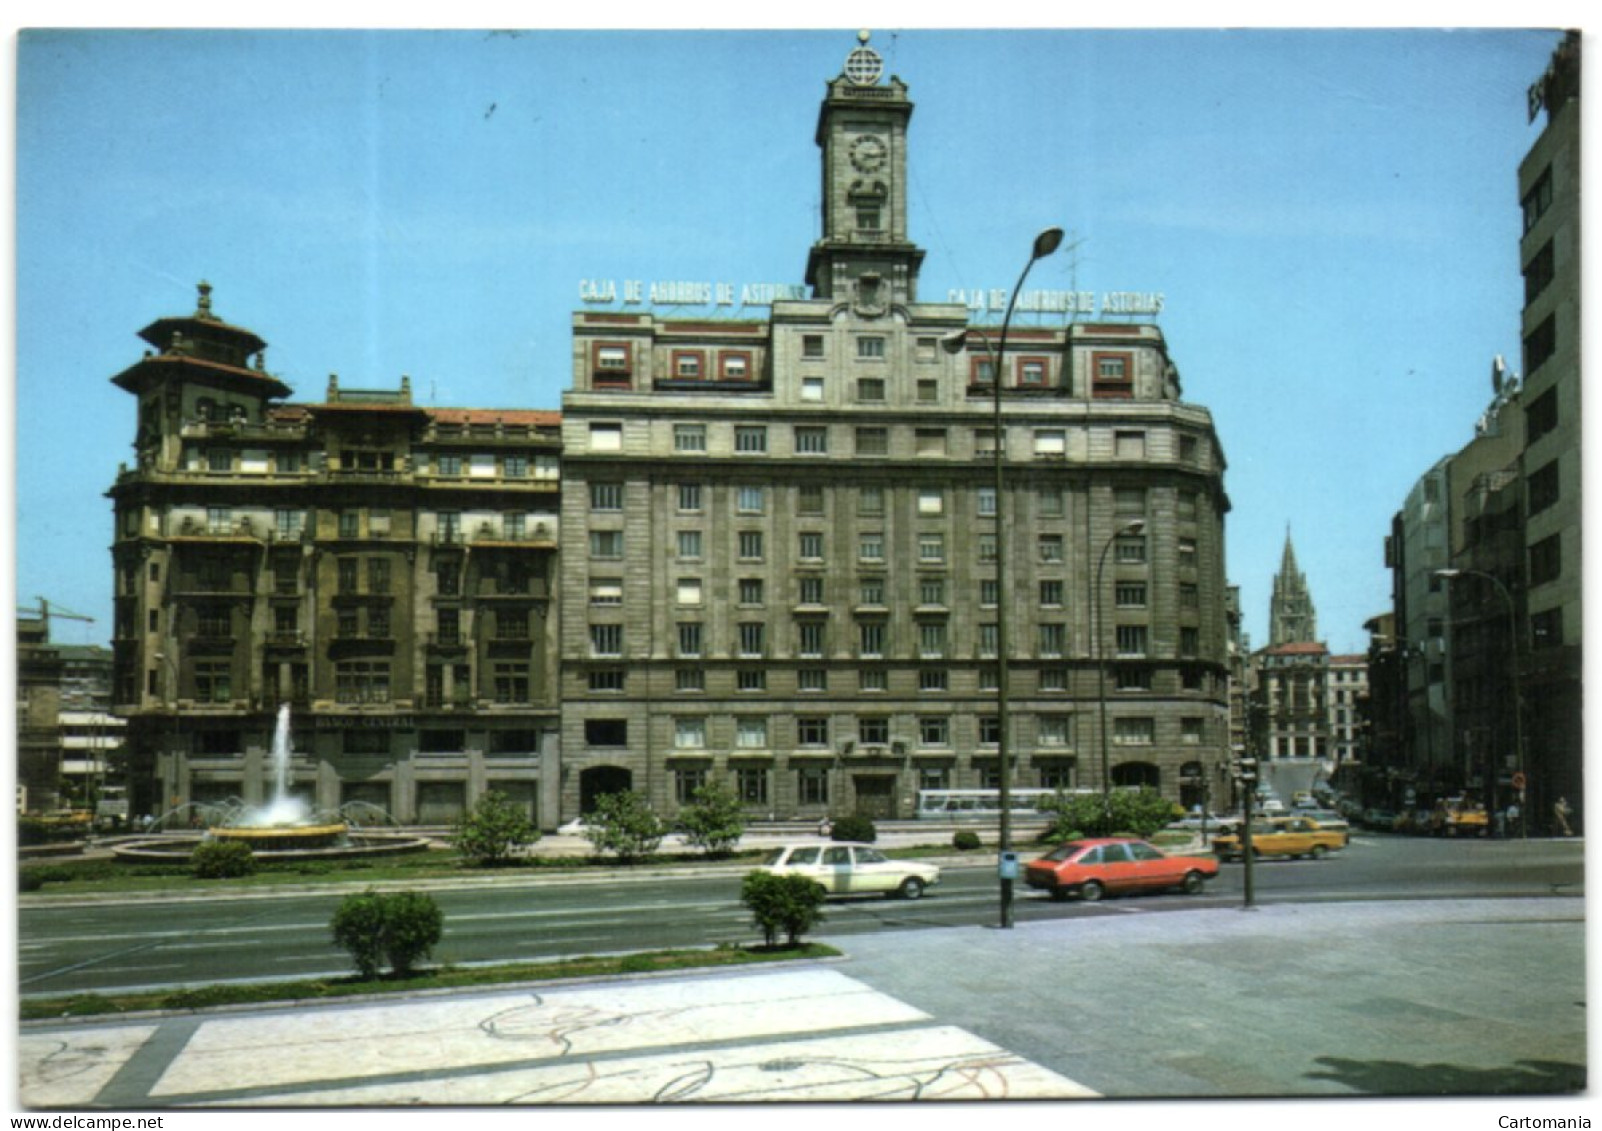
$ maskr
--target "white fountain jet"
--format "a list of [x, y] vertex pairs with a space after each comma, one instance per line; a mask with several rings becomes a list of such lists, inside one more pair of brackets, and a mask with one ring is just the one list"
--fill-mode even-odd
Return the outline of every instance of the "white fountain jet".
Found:
[[291, 748], [290, 725], [290, 704], [284, 702], [279, 709], [272, 747], [272, 764], [274, 776], [274, 790], [267, 806], [250, 814], [247, 823], [253, 826], [273, 826], [300, 825], [308, 822], [309, 816], [305, 802], [289, 793]]

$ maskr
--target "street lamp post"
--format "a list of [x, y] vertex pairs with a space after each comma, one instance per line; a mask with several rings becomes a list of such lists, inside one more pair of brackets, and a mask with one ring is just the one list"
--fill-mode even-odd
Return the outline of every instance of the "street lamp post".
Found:
[[[991, 350], [988, 337], [983, 337], [990, 360], [992, 396], [997, 589], [997, 714], [998, 794], [999, 821], [998, 870], [1000, 889], [1000, 928], [1007, 929], [1013, 926], [1013, 885], [1017, 862], [1011, 858], [1010, 770], [1008, 732], [1009, 689], [1008, 672], [1008, 584], [1005, 521], [1005, 451], [1002, 408], [1003, 362], [1008, 331], [1019, 292], [1035, 261], [1055, 253], [1065, 235], [1060, 227], [1046, 228], [1035, 237], [1031, 254], [1011, 292], [996, 346]], [[964, 348], [967, 330], [944, 337], [941, 344], [948, 354], [956, 354]]]
[[[1509, 630], [1509, 674], [1512, 696], [1511, 708], [1513, 713], [1515, 757], [1520, 779], [1525, 780], [1526, 769], [1522, 721], [1522, 687], [1519, 670], [1516, 608], [1511, 592], [1502, 580], [1489, 572], [1470, 569], [1447, 568], [1434, 570], [1433, 575], [1448, 581], [1463, 576], [1478, 577], [1491, 583], [1506, 607]], [[1519, 827], [1521, 836], [1527, 839], [1530, 816], [1527, 804], [1521, 804]], [[1490, 777], [1494, 788], [1497, 776], [1493, 767]], [[1487, 797], [1488, 811], [1494, 806], [1494, 798]], [[1523, 786], [1516, 789], [1523, 803]]]
[[1107, 833], [1111, 833], [1111, 795], [1107, 723], [1106, 652], [1102, 635], [1103, 573], [1107, 554], [1115, 542], [1124, 535], [1142, 533], [1146, 526], [1144, 519], [1135, 519], [1122, 525], [1107, 538], [1099, 555], [1092, 598], [1093, 623], [1092, 631], [1098, 678], [1098, 707], [1101, 783], [1103, 798], [1103, 815]]

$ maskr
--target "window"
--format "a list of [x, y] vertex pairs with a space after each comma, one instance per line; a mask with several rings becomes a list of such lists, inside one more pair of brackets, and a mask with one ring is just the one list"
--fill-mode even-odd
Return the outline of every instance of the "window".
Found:
[[1115, 458], [1125, 460], [1143, 460], [1146, 456], [1146, 438], [1144, 432], [1131, 431], [1120, 431], [1115, 433], [1114, 440], [1114, 452]]
[[765, 495], [764, 488], [757, 486], [743, 486], [736, 489], [736, 506], [737, 512], [747, 514], [760, 514], [764, 512], [765, 506]]
[[610, 657], [621, 656], [623, 651], [623, 626], [614, 624], [590, 625], [591, 655], [597, 657]]
[[530, 688], [529, 667], [528, 663], [512, 662], [496, 662], [493, 667], [494, 701], [500, 704], [525, 703], [530, 702]]
[[943, 657], [946, 649], [947, 627], [945, 621], [923, 621], [918, 624], [919, 653], [922, 658], [930, 659]]
[[227, 472], [232, 470], [233, 464], [232, 450], [227, 449], [215, 448], [209, 450], [206, 455], [208, 470], [214, 472]]
[[825, 651], [827, 622], [820, 620], [803, 620], [798, 623], [798, 654], [804, 657], [811, 658], [822, 657]]
[[828, 450], [828, 434], [826, 426], [796, 426], [794, 430], [795, 449], [798, 454], [826, 454]]
[[455, 478], [462, 476], [463, 471], [462, 457], [458, 454], [449, 453], [440, 453], [435, 458], [434, 465], [436, 477]]
[[1155, 720], [1149, 717], [1115, 718], [1112, 739], [1114, 745], [1127, 746], [1149, 746], [1155, 742]]
[[922, 716], [918, 718], [919, 740], [921, 746], [949, 746], [949, 720], [942, 716]]
[[618, 344], [596, 343], [593, 348], [593, 361], [594, 381], [596, 385], [619, 384], [628, 385], [632, 369], [632, 346], [626, 343]]
[[997, 513], [997, 495], [994, 487], [979, 487], [976, 492], [976, 504], [977, 514], [982, 517], [994, 517]]
[[1553, 387], [1533, 400], [1527, 407], [1526, 414], [1527, 443], [1531, 443], [1555, 429], [1558, 424], [1558, 411], [1557, 388]]
[[858, 492], [858, 513], [867, 516], [875, 516], [884, 514], [885, 508], [884, 488], [877, 486], [862, 486]]
[[1063, 459], [1066, 454], [1066, 432], [1061, 429], [1036, 429], [1034, 433], [1034, 452], [1037, 459]]
[[589, 672], [588, 685], [590, 692], [605, 693], [620, 693], [626, 690], [626, 674], [623, 668], [598, 668]]
[[677, 509], [684, 513], [699, 513], [702, 509], [702, 486], [698, 484], [679, 484], [677, 498]]
[[1040, 670], [1038, 676], [1038, 690], [1044, 693], [1058, 693], [1067, 691], [1068, 686], [1066, 669], [1058, 667], [1047, 667]]
[[995, 716], [981, 716], [978, 720], [978, 737], [980, 745], [987, 746], [999, 746], [1002, 734], [1002, 729], [999, 717]]
[[620, 559], [623, 555], [623, 531], [590, 531], [589, 535], [590, 555], [591, 559]]
[[677, 533], [677, 544], [678, 558], [686, 560], [701, 559], [703, 552], [703, 539], [702, 532], [698, 530], [684, 530]]
[[1555, 273], [1554, 243], [1549, 240], [1532, 258], [1524, 269], [1525, 299], [1526, 306], [1540, 295], [1553, 280]]
[[623, 510], [623, 485], [619, 483], [607, 483], [598, 482], [590, 484], [590, 507], [592, 511], [616, 512]]
[[1062, 518], [1065, 513], [1065, 507], [1063, 491], [1059, 487], [1053, 486], [1040, 487], [1037, 493], [1037, 501], [1038, 511], [1041, 517], [1050, 518]]
[[804, 767], [797, 770], [797, 792], [798, 802], [803, 805], [827, 805], [829, 801], [829, 793], [828, 789], [829, 773], [827, 769], [816, 767]]
[[1558, 579], [1561, 574], [1561, 533], [1556, 533], [1530, 546], [1529, 552], [1529, 580], [1531, 585], [1538, 585]]
[[824, 535], [820, 532], [806, 531], [800, 533], [798, 539], [798, 555], [801, 560], [820, 561], [824, 555]]
[[676, 804], [687, 805], [695, 802], [697, 793], [707, 784], [707, 770], [701, 767], [679, 768], [674, 771], [674, 792]]
[[386, 703], [390, 701], [390, 664], [386, 661], [352, 661], [339, 661], [335, 666], [336, 698], [339, 703]]
[[699, 424], [676, 424], [674, 428], [674, 451], [679, 452], [703, 452], [707, 450], [705, 425]]
[[862, 578], [860, 589], [860, 603], [867, 606], [881, 606], [885, 604], [884, 592], [884, 579], [879, 577]]
[[1045, 534], [1038, 537], [1038, 543], [1039, 561], [1046, 563], [1061, 563], [1064, 559], [1064, 544], [1063, 537], [1058, 534]]
[[1532, 374], [1555, 353], [1556, 345], [1555, 315], [1551, 315], [1541, 322], [1524, 340], [1525, 372], [1527, 377]]
[[858, 427], [855, 431], [855, 446], [857, 455], [867, 457], [888, 456], [888, 429], [881, 427]]
[[705, 688], [704, 670], [700, 668], [680, 668], [675, 670], [675, 690], [679, 692], [704, 692]]
[[801, 400], [821, 403], [825, 398], [825, 382], [823, 376], [810, 375], [802, 377], [801, 386]]
[[1554, 459], [1530, 475], [1528, 479], [1528, 513], [1533, 516], [1547, 509], [1558, 502], [1560, 496], [1559, 469], [1558, 460]]
[[978, 562], [983, 563], [996, 563], [998, 556], [998, 545], [996, 535], [992, 533], [982, 533], [978, 536], [977, 545]]
[[1064, 602], [1064, 583], [1060, 580], [1044, 580], [1039, 583], [1039, 602], [1042, 606], [1053, 607], [1061, 607]]
[[823, 358], [825, 354], [825, 339], [823, 335], [815, 334], [808, 334], [802, 336], [802, 358], [814, 359]]
[[859, 535], [859, 560], [866, 561], [884, 561], [884, 547], [883, 534], [878, 532], [872, 532]]
[[860, 716], [857, 722], [857, 741], [863, 745], [887, 745], [890, 740], [890, 721], [887, 716]]
[[1147, 588], [1144, 582], [1118, 582], [1115, 587], [1115, 602], [1118, 607], [1129, 608], [1142, 608], [1146, 606], [1147, 600]]
[[598, 452], [614, 452], [622, 450], [622, 423], [592, 423], [589, 430], [590, 450]]
[[1147, 510], [1147, 496], [1146, 489], [1142, 487], [1120, 487], [1114, 491], [1114, 513], [1120, 516], [1144, 516]]
[[829, 742], [829, 726], [827, 717], [802, 716], [797, 718], [797, 745], [805, 747], [827, 747]]
[[767, 719], [762, 717], [743, 717], [736, 720], [736, 746], [741, 749], [764, 749], [769, 745]]
[[915, 454], [920, 457], [942, 457], [947, 454], [948, 436], [946, 429], [927, 429], [921, 428], [915, 430]]
[[736, 790], [741, 802], [747, 805], [764, 806], [768, 804], [768, 785], [770, 773], [766, 767], [737, 767], [736, 772]]
[[888, 684], [887, 673], [882, 669], [866, 669], [858, 672], [858, 692], [870, 693], [877, 692], [881, 693], [887, 691]]
[[703, 355], [698, 351], [674, 351], [672, 355], [672, 369], [674, 377], [678, 379], [691, 380], [700, 379], [702, 375]]
[[606, 747], [620, 747], [628, 745], [628, 734], [627, 719], [585, 719], [585, 738], [587, 746]]
[[762, 605], [764, 600], [764, 583], [762, 578], [743, 578], [738, 581], [738, 593], [739, 603], [743, 605]]
[[822, 516], [825, 511], [825, 498], [822, 486], [817, 484], [806, 484], [798, 487], [797, 502], [797, 513], [804, 515]]
[[859, 654], [863, 657], [878, 657], [883, 655], [885, 632], [885, 625], [882, 620], [859, 622]]
[[1180, 537], [1177, 541], [1176, 548], [1178, 559], [1177, 564], [1182, 568], [1194, 568], [1197, 560], [1197, 540], [1192, 537]]
[[1143, 536], [1135, 535], [1120, 535], [1115, 544], [1115, 559], [1118, 563], [1127, 564], [1143, 564], [1146, 560], [1146, 540]]
[[1045, 623], [1038, 626], [1039, 632], [1039, 655], [1047, 657], [1057, 657], [1063, 655], [1066, 650], [1066, 625], [1059, 623]]
[[738, 552], [739, 558], [743, 560], [761, 560], [764, 555], [764, 536], [762, 531], [740, 531], [737, 536]]
[[944, 493], [942, 489], [937, 487], [919, 488], [917, 507], [919, 515], [939, 515], [943, 513], [944, 507]]
[[884, 337], [876, 335], [865, 335], [857, 338], [857, 358], [865, 360], [882, 360], [886, 355], [886, 341]]
[[981, 623], [978, 627], [978, 645], [980, 657], [993, 658], [998, 655], [999, 647], [999, 624], [991, 622]]
[[1116, 690], [1125, 691], [1149, 691], [1152, 687], [1151, 672], [1148, 668], [1130, 665], [1117, 665], [1114, 673]]
[[1523, 221], [1523, 229], [1526, 233], [1530, 231], [1550, 207], [1553, 199], [1553, 188], [1552, 171], [1550, 167], [1544, 170], [1522, 201]]
[[759, 454], [768, 452], [766, 426], [750, 425], [740, 425], [735, 428], [735, 450], [740, 453], [751, 454]]
[[814, 693], [827, 691], [828, 682], [826, 669], [818, 668], [802, 668], [797, 671], [797, 691], [805, 693]]
[[937, 381], [933, 379], [921, 379], [917, 381], [916, 390], [917, 398], [920, 403], [935, 403], [938, 399], [939, 386]]
[[766, 690], [767, 684], [765, 670], [758, 668], [747, 668], [736, 671], [736, 690], [743, 693], [762, 692]]
[[209, 703], [223, 703], [230, 702], [232, 698], [231, 685], [231, 663], [226, 660], [198, 660], [194, 662], [195, 696], [198, 701]]
[[919, 604], [927, 606], [945, 606], [945, 579], [938, 577], [924, 577], [919, 580]]
[[349, 595], [359, 593], [359, 559], [352, 557], [343, 557], [337, 560], [336, 571], [337, 593]]
[[1017, 359], [1017, 381], [1020, 386], [1029, 387], [1041, 387], [1045, 385], [1049, 365], [1045, 359], [1036, 357], [1025, 357]]
[[938, 533], [924, 533], [919, 535], [919, 562], [926, 564], [942, 562], [945, 560], [943, 535]]
[[873, 377], [871, 378], [859, 378], [857, 384], [857, 401], [865, 403], [879, 403], [886, 400], [886, 383], [883, 378]]
[[1194, 627], [1181, 627], [1179, 631], [1179, 656], [1186, 658], [1194, 658], [1199, 655], [1200, 647], [1199, 629]]
[[529, 476], [529, 461], [526, 456], [518, 455], [505, 455], [502, 461], [502, 473], [505, 478], [521, 479]]
[[706, 720], [701, 717], [677, 717], [675, 721], [675, 736], [674, 743], [675, 749], [704, 749], [706, 745]]
[[682, 606], [699, 606], [702, 602], [702, 581], [697, 578], [683, 578], [678, 581], [677, 590], [677, 603]]
[[763, 655], [765, 650], [765, 624], [761, 622], [744, 622], [738, 625], [739, 649], [741, 655], [751, 657], [759, 657]]
[[1119, 656], [1145, 656], [1147, 649], [1148, 630], [1144, 625], [1117, 625], [1116, 630], [1116, 651]]
[[1091, 366], [1092, 395], [1096, 397], [1115, 398], [1129, 398], [1133, 392], [1133, 356], [1126, 352], [1108, 352], [1098, 351], [1091, 354]]
[[752, 356], [749, 352], [735, 351], [719, 353], [719, 375], [722, 380], [731, 381], [748, 381], [753, 375]]
[[1199, 609], [1199, 590], [1197, 584], [1190, 582], [1181, 582], [1178, 587], [1178, 599], [1179, 607], [1183, 609]]
[[982, 355], [970, 357], [970, 384], [977, 386], [989, 386], [994, 378], [995, 369], [993, 361], [989, 356]]

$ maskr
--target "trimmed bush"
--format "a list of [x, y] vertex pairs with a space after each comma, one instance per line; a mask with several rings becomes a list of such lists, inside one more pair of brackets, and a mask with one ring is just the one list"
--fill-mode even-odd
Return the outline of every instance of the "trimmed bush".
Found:
[[474, 864], [487, 867], [508, 864], [516, 851], [536, 841], [540, 835], [524, 808], [505, 794], [491, 790], [483, 795], [469, 813], [465, 814], [457, 825], [452, 840], [453, 846]]
[[417, 962], [427, 957], [442, 935], [444, 915], [430, 895], [413, 892], [380, 893], [370, 891], [347, 896], [337, 909], [330, 924], [334, 944], [343, 947], [351, 955], [360, 977], [368, 980], [377, 976], [383, 960], [387, 959], [394, 976], [403, 978], [411, 975]]
[[981, 840], [978, 834], [971, 830], [959, 830], [954, 834], [952, 843], [954, 848], [959, 851], [972, 851], [981, 848]]
[[752, 912], [754, 925], [763, 932], [765, 945], [773, 948], [780, 933], [785, 935], [789, 947], [799, 946], [802, 935], [824, 919], [822, 907], [826, 894], [822, 886], [812, 879], [798, 875], [776, 875], [755, 871], [747, 874], [742, 884], [741, 899]]
[[253, 852], [247, 843], [237, 840], [206, 840], [196, 846], [191, 855], [191, 872], [197, 879], [219, 879], [238, 878], [254, 874], [257, 869], [257, 862]]
[[877, 836], [876, 826], [872, 819], [862, 815], [846, 815], [835, 820], [832, 827], [831, 838], [836, 841], [845, 841], [867, 843], [873, 843]]
[[1135, 790], [1113, 789], [1104, 802], [1103, 796], [1092, 794], [1059, 794], [1048, 808], [1055, 818], [1044, 839], [1062, 841], [1084, 836], [1124, 836], [1147, 837], [1174, 819], [1174, 805], [1155, 790], [1144, 786]]

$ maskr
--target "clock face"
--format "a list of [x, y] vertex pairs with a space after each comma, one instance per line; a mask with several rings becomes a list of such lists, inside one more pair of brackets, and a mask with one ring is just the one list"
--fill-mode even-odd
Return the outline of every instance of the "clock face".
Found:
[[879, 137], [872, 135], [860, 135], [852, 142], [850, 148], [850, 162], [860, 172], [869, 173], [876, 171], [883, 166], [887, 153], [887, 147]]

